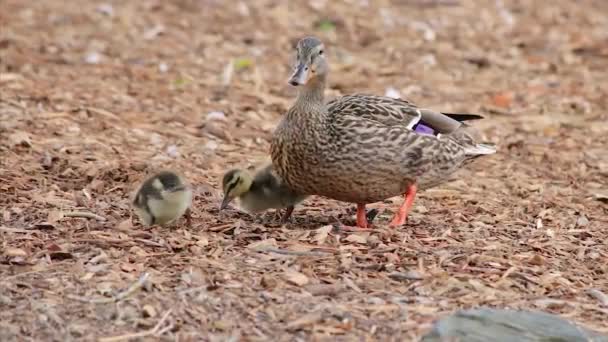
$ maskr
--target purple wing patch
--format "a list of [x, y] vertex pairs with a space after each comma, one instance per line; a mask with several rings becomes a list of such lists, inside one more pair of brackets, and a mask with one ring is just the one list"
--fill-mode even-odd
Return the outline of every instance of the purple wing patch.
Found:
[[432, 135], [434, 135], [434, 129], [421, 123], [419, 123], [414, 127], [414, 131], [418, 133]]

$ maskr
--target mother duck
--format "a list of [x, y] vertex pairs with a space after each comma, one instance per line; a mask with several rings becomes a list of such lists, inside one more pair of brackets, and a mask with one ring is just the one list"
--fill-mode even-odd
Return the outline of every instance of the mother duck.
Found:
[[329, 69], [323, 43], [315, 37], [305, 37], [297, 43], [297, 65], [288, 83], [298, 88], [297, 99], [276, 128], [271, 140], [271, 158], [277, 173], [291, 189], [299, 193], [310, 195], [318, 195], [337, 200], [357, 204], [357, 227], [368, 228], [364, 205], [404, 194], [404, 201], [390, 223], [392, 227], [403, 225], [412, 206], [417, 190], [429, 188], [442, 183], [453, 173], [469, 161], [483, 155], [496, 153], [494, 145], [477, 143], [467, 131], [467, 125], [461, 121], [482, 118], [475, 114], [447, 114], [421, 108], [405, 100], [363, 94], [347, 95], [325, 103], [324, 94]]

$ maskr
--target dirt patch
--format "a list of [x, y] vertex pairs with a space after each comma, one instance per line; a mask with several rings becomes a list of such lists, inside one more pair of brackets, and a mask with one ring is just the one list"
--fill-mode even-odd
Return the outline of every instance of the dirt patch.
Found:
[[[537, 1], [396, 1], [225, 2], [210, 0], [107, 2], [22, 1], [4, 0], [0, 14], [0, 207], [0, 340], [11, 340], [19, 336], [40, 340], [88, 339], [117, 336], [197, 340], [256, 340], [413, 339], [426, 332], [434, 320], [457, 309], [481, 306], [536, 309], [559, 314], [596, 330], [607, 332], [608, 254], [608, 114], [608, 2], [556, 0], [549, 6]], [[400, 199], [378, 204], [377, 229], [364, 234], [338, 234], [329, 227], [337, 219], [352, 220], [354, 206], [314, 197], [295, 209], [294, 222], [284, 227], [234, 211], [218, 214], [220, 174], [230, 167], [248, 167], [266, 158], [273, 126], [295, 97], [287, 82], [294, 42], [311, 33], [325, 41], [331, 65], [329, 96], [357, 92], [398, 94], [422, 106], [448, 111], [481, 113], [488, 118], [475, 124], [486, 139], [499, 144], [499, 153], [463, 169], [455, 180], [420, 194], [407, 227], [395, 231], [384, 227]], [[195, 186], [193, 227], [142, 228], [131, 212], [130, 196], [137, 183], [153, 171], [168, 167], [180, 170]]]

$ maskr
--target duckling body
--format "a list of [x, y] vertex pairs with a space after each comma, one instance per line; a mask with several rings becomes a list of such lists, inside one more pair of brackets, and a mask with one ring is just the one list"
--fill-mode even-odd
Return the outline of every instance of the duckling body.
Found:
[[171, 171], [162, 171], [146, 179], [139, 188], [133, 201], [133, 205], [136, 212], [144, 225], [148, 226], [154, 224], [165, 225], [176, 220], [189, 210], [192, 199], [192, 191], [186, 182], [177, 174]]
[[275, 209], [279, 210], [285, 208], [286, 212], [281, 219], [282, 222], [286, 222], [293, 212], [295, 205], [304, 200], [308, 196], [297, 193], [285, 185], [285, 184], [274, 172], [272, 164], [267, 163], [252, 176], [246, 170], [234, 169], [229, 171], [224, 175], [223, 180], [224, 198], [220, 209], [224, 209], [233, 199], [238, 198], [240, 203], [241, 208], [250, 213], [259, 213], [271, 209]]
[[418, 188], [425, 189], [442, 183], [465, 163], [477, 157], [496, 152], [492, 146], [476, 143], [467, 130], [468, 126], [461, 121], [480, 118], [476, 115], [462, 114], [445, 114], [417, 107], [408, 101], [379, 96], [358, 94], [339, 97], [325, 104], [323, 100], [328, 68], [323, 53], [323, 45], [318, 39], [308, 37], [298, 43], [298, 65], [290, 83], [299, 87], [297, 99], [277, 127], [271, 140], [271, 157], [277, 173], [291, 189], [297, 192], [324, 196], [329, 198], [358, 204], [357, 222], [360, 227], [367, 227], [364, 212], [365, 204], [379, 201], [402, 194], [406, 195], [406, 201], [390, 224], [395, 225], [403, 224]]

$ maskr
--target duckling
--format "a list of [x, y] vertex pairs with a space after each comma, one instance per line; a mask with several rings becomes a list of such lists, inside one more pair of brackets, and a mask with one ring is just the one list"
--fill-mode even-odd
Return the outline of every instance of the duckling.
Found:
[[267, 163], [252, 176], [248, 171], [240, 169], [233, 169], [225, 173], [223, 177], [222, 184], [224, 195], [220, 208], [221, 211], [226, 208], [230, 202], [237, 198], [239, 199], [240, 205], [244, 210], [250, 213], [258, 213], [272, 208], [278, 210], [285, 208], [287, 209], [281, 219], [281, 223], [286, 223], [289, 219], [294, 209], [295, 205], [301, 202], [308, 196], [299, 194], [293, 191], [284, 184], [274, 173], [271, 163]]
[[494, 144], [478, 142], [468, 131], [469, 125], [464, 121], [480, 119], [476, 114], [449, 114], [419, 107], [406, 100], [365, 94], [344, 95], [326, 103], [324, 97], [329, 72], [329, 68], [323, 43], [317, 37], [306, 37], [299, 41], [296, 48], [297, 64], [288, 83], [298, 88], [298, 95], [292, 106], [277, 125], [271, 140], [271, 158], [277, 174], [293, 191], [315, 195], [357, 204], [357, 227], [367, 228], [368, 222], [365, 213], [365, 205], [399, 195], [405, 198], [390, 223], [391, 227], [401, 226], [405, 223], [418, 189], [427, 189], [443, 183], [455, 172], [468, 163], [480, 157], [496, 153]]
[[156, 224], [161, 225], [167, 224], [176, 220], [185, 214], [190, 225], [190, 207], [192, 199], [192, 190], [183, 178], [175, 172], [169, 171], [162, 171], [144, 180], [137, 192], [132, 203], [136, 212], [143, 224], [147, 226]]

